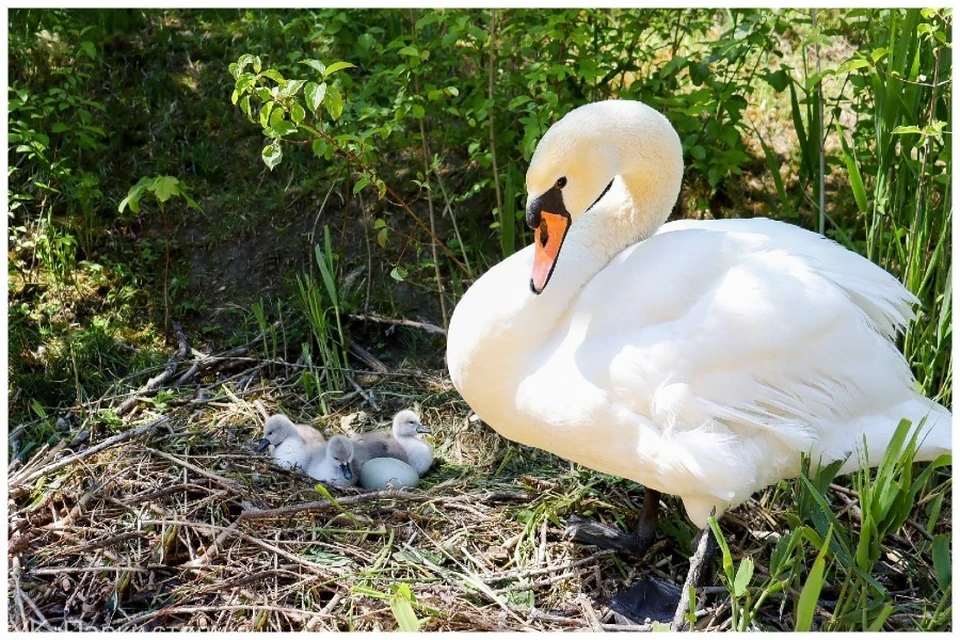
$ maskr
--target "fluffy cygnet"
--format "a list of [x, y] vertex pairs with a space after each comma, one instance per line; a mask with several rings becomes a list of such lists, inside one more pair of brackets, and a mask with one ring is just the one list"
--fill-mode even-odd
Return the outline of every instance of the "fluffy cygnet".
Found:
[[354, 443], [344, 435], [334, 435], [322, 450], [315, 453], [307, 468], [307, 474], [315, 479], [336, 487], [342, 487], [355, 485], [359, 479], [360, 464], [355, 459]]
[[312, 457], [324, 447], [325, 439], [321, 433], [309, 426], [293, 424], [285, 415], [278, 414], [268, 418], [264, 425], [264, 435], [256, 450], [260, 453], [272, 445], [272, 456], [277, 463], [287, 469], [298, 468], [302, 471], [306, 471]]
[[422, 425], [417, 414], [409, 410], [402, 410], [394, 416], [392, 429], [359, 434], [353, 437], [356, 451], [355, 456], [361, 466], [370, 459], [381, 457], [393, 457], [410, 464], [421, 477], [429, 469], [433, 459], [433, 451], [431, 446], [417, 437], [418, 433], [430, 433], [429, 429]]

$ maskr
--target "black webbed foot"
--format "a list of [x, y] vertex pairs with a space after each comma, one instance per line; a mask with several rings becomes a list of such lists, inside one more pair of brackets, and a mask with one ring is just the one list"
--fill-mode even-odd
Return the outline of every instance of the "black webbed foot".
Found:
[[672, 623], [681, 598], [681, 590], [675, 585], [653, 578], [645, 578], [624, 591], [619, 592], [612, 598], [610, 606], [613, 611], [638, 624], [642, 624], [648, 621], [657, 621], [665, 623]]
[[631, 555], [642, 555], [652, 540], [648, 541], [645, 546], [638, 535], [626, 534], [617, 529], [574, 514], [569, 517], [565, 531], [567, 535], [577, 542], [594, 545], [603, 549], [608, 549]]

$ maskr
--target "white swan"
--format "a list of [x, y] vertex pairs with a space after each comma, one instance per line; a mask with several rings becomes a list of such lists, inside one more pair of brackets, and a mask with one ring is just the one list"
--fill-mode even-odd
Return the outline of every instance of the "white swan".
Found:
[[306, 471], [311, 459], [317, 451], [321, 451], [325, 444], [325, 438], [318, 430], [306, 425], [293, 424], [286, 415], [276, 414], [266, 420], [264, 426], [264, 435], [256, 449], [259, 453], [272, 445], [272, 455], [275, 461], [281, 466], [288, 469], [294, 469], [298, 468], [302, 471]]
[[394, 416], [391, 429], [358, 434], [352, 437], [356, 451], [356, 458], [360, 466], [371, 459], [379, 457], [392, 457], [407, 463], [415, 469], [418, 475], [422, 477], [433, 462], [433, 450], [430, 444], [419, 439], [416, 434], [430, 433], [430, 429], [422, 425], [416, 413], [410, 410], [402, 410]]
[[572, 110], [544, 134], [527, 173], [527, 224], [536, 230], [534, 243], [490, 269], [463, 295], [450, 321], [446, 359], [454, 385], [477, 414], [505, 437], [681, 498], [690, 519], [702, 529], [714, 508], [718, 516], [765, 486], [800, 474], [800, 454], [808, 452], [825, 463], [846, 457], [843, 473], [859, 468], [858, 449], [865, 439], [870, 462], [878, 464], [900, 419], [926, 420], [917, 460], [930, 460], [951, 449], [950, 412], [914, 391], [912, 372], [891, 341], [913, 316], [914, 296], [884, 270], [836, 243], [792, 225], [765, 219], [675, 222], [663, 225], [678, 197], [683, 169], [680, 140], [665, 116], [637, 101], [604, 101]]

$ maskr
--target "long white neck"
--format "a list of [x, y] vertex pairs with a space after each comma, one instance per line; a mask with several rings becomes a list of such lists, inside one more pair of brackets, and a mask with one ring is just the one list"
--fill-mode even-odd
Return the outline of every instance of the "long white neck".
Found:
[[[457, 306], [449, 327], [447, 360], [453, 382], [465, 399], [488, 423], [495, 424], [501, 408], [493, 398], [510, 399], [527, 366], [534, 363], [534, 355], [557, 324], [561, 322], [585, 285], [623, 249], [652, 235], [668, 217], [678, 196], [683, 169], [680, 141], [667, 119], [639, 104], [644, 110], [638, 118], [618, 118], [616, 131], [600, 137], [601, 143], [610, 145], [620, 164], [611, 190], [589, 210], [575, 219], [563, 244], [552, 278], [540, 296], [529, 291], [529, 280], [533, 262], [533, 246], [529, 246], [492, 268], [468, 290]], [[502, 419], [508, 419], [510, 407], [502, 406]], [[598, 142], [595, 130], [591, 142]]]

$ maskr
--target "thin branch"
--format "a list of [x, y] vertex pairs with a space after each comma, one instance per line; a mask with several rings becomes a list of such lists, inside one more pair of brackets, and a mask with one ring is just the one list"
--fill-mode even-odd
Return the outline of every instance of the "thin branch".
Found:
[[184, 358], [187, 352], [187, 340], [179, 323], [174, 322], [174, 327], [178, 342], [178, 348], [170, 357], [164, 370], [157, 376], [148, 380], [141, 388], [119, 406], [116, 411], [116, 415], [123, 416], [133, 408], [139, 400], [141, 395], [153, 393], [174, 376], [177, 366]]
[[432, 333], [437, 333], [442, 335], [446, 335], [446, 330], [430, 323], [413, 321], [404, 319], [393, 319], [371, 314], [346, 314], [348, 318], [364, 321], [368, 321], [393, 325], [394, 326], [405, 326], [420, 329]]
[[176, 414], [171, 414], [109, 438], [87, 449], [81, 453], [73, 455], [31, 473], [27, 476], [11, 479], [9, 483], [9, 487], [15, 487], [51, 473], [92, 456], [97, 453], [120, 443], [151, 431], [170, 420]]

